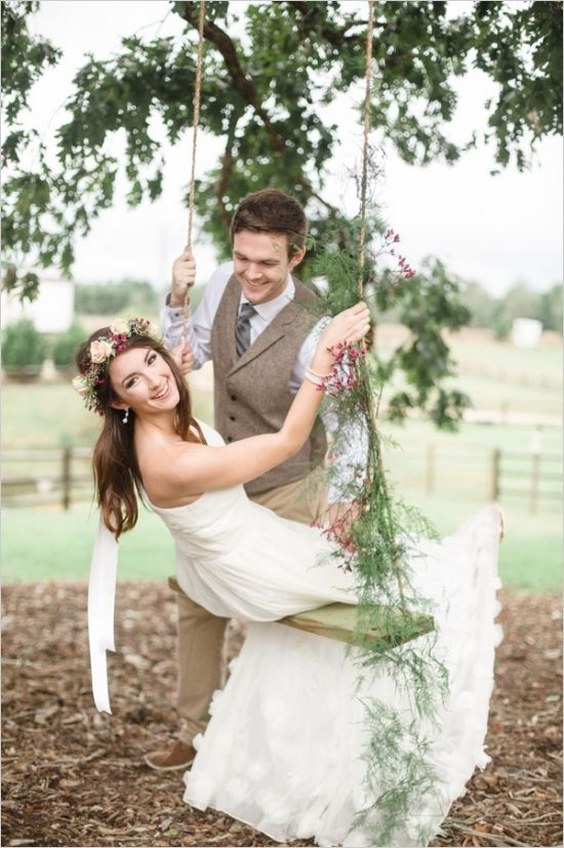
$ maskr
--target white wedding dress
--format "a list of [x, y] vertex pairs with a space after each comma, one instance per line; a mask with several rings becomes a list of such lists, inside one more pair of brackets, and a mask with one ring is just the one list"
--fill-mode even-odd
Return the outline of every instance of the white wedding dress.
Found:
[[[210, 807], [225, 812], [282, 842], [313, 837], [319, 846], [371, 846], [371, 827], [378, 824], [377, 813], [360, 828], [354, 819], [368, 801], [363, 754], [368, 739], [363, 698], [374, 697], [403, 711], [411, 710], [410, 692], [397, 692], [384, 663], [361, 681], [355, 651], [342, 643], [272, 622], [284, 616], [335, 601], [355, 603], [353, 577], [339, 568], [328, 541], [315, 529], [283, 519], [248, 500], [242, 486], [204, 494], [189, 506], [167, 509], [152, 507], [168, 526], [177, 544], [176, 574], [179, 585], [192, 598], [217, 615], [251, 621], [241, 653], [233, 662], [227, 686], [213, 697], [210, 722], [204, 735], [196, 739], [197, 757], [185, 777], [184, 801], [201, 810]], [[484, 751], [489, 702], [493, 684], [494, 649], [500, 638], [497, 615], [499, 510], [488, 506], [441, 543], [422, 540], [412, 562], [414, 587], [432, 600], [436, 629], [434, 651], [450, 672], [449, 695], [437, 718], [439, 729], [421, 728], [430, 743], [428, 758], [439, 779], [432, 793], [420, 793], [418, 803], [392, 839], [395, 846], [422, 845], [436, 834], [453, 800], [462, 793], [476, 766], [484, 767], [489, 759]], [[205, 425], [204, 431], [209, 444], [221, 443], [221, 437]]]

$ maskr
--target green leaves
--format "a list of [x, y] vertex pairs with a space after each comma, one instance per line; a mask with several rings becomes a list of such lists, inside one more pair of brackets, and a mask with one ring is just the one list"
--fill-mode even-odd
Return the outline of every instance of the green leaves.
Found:
[[518, 168], [523, 169], [528, 165], [531, 148], [537, 140], [547, 135], [562, 134], [562, 2], [531, 2], [510, 7], [503, 3], [478, 3], [474, 9], [472, 46], [475, 51], [475, 65], [486, 73], [498, 86], [498, 93], [491, 105], [486, 138], [496, 144], [496, 162], [504, 167], [514, 155]]
[[6, 120], [10, 125], [17, 120], [21, 111], [27, 108], [27, 97], [33, 85], [49, 65], [54, 65], [58, 62], [62, 51], [54, 46], [47, 40], [40, 37], [32, 37], [28, 31], [26, 16], [37, 10], [39, 3], [35, 0], [28, 2], [21, 0], [6, 0], [1, 5], [1, 46], [2, 50], [1, 81], [3, 94], [2, 109]]
[[461, 302], [458, 282], [447, 273], [443, 264], [437, 259], [426, 259], [419, 273], [394, 285], [389, 272], [376, 293], [376, 302], [384, 313], [393, 307], [398, 308], [397, 319], [411, 331], [407, 341], [396, 349], [384, 366], [388, 382], [395, 372], [403, 374], [406, 386], [390, 397], [388, 414], [392, 420], [402, 421], [411, 410], [420, 410], [429, 416], [439, 428], [451, 430], [456, 428], [470, 402], [468, 397], [457, 390], [444, 387], [444, 382], [455, 374], [455, 365], [443, 335], [445, 330], [455, 331], [469, 322], [471, 313]]
[[8, 326], [5, 331], [2, 346], [2, 359], [4, 367], [11, 367], [40, 366], [44, 359], [46, 351], [46, 340], [35, 328], [32, 321], [28, 319], [24, 319], [16, 323]]
[[[358, 253], [360, 221], [341, 222], [325, 234], [317, 246], [311, 270], [314, 277], [323, 277], [326, 282], [324, 297], [326, 310], [332, 315], [351, 305], [358, 299], [359, 281], [362, 281], [363, 297], [372, 307], [374, 323], [393, 312], [394, 320], [409, 330], [408, 338], [388, 356], [382, 358], [376, 349], [373, 353], [372, 378], [377, 386], [402, 384], [388, 399], [387, 416], [393, 421], [403, 421], [413, 410], [429, 416], [439, 428], [451, 430], [456, 428], [471, 400], [467, 396], [449, 385], [456, 367], [444, 336], [445, 331], [455, 331], [470, 321], [470, 310], [462, 303], [459, 283], [438, 259], [427, 259], [417, 273], [407, 270], [402, 258], [395, 253], [398, 237], [389, 229], [385, 234], [383, 224], [369, 209], [366, 229], [369, 234], [364, 265], [361, 271]], [[382, 266], [391, 258], [398, 260], [396, 268]]]
[[[199, 3], [174, 2], [171, 9], [185, 29], [177, 36], [148, 38], [135, 35], [124, 38], [120, 52], [103, 62], [90, 55], [76, 74], [66, 108], [67, 120], [55, 131], [55, 165], [46, 156], [37, 134], [17, 124], [33, 84], [62, 52], [43, 38], [30, 36], [26, 22], [39, 4], [7, 0], [2, 5], [2, 73], [5, 138], [3, 148], [5, 215], [4, 247], [10, 258], [58, 264], [69, 271], [75, 238], [87, 232], [96, 214], [113, 203], [116, 178], [121, 168], [129, 185], [128, 202], [133, 205], [160, 197], [164, 170], [161, 149], [162, 131], [173, 144], [192, 128]], [[325, 190], [333, 154], [342, 139], [323, 111], [340, 92], [349, 98], [351, 123], [360, 128], [359, 104], [364, 86], [366, 17], [358, 6], [336, 0], [324, 3], [283, 1], [249, 3], [207, 2], [200, 124], [204, 131], [223, 140], [223, 151], [217, 163], [200, 180], [196, 199], [198, 220], [220, 248], [228, 252], [228, 225], [233, 210], [241, 198], [258, 187], [275, 186], [289, 191], [305, 205], [315, 238], [339, 220], [339, 200]], [[446, 2], [375, 2], [371, 119], [374, 136], [394, 146], [406, 162], [423, 164], [439, 158], [454, 163], [479, 137], [479, 130], [456, 144], [448, 133], [457, 105], [455, 78], [476, 66], [491, 78], [495, 87], [482, 137], [495, 145], [497, 162], [501, 167], [513, 159], [526, 168], [535, 140], [562, 130], [562, 2], [478, 3], [454, 17], [448, 15]]]

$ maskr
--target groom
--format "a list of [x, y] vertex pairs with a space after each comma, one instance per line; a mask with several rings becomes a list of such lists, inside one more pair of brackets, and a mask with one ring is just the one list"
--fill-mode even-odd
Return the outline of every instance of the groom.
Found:
[[[279, 430], [294, 396], [302, 382], [324, 320], [318, 321], [315, 294], [296, 279], [292, 273], [304, 258], [307, 221], [299, 202], [280, 190], [266, 189], [247, 196], [235, 212], [231, 227], [233, 260], [220, 266], [208, 281], [203, 299], [190, 320], [188, 333], [193, 367], [197, 369], [210, 359], [214, 366], [214, 425], [227, 442], [258, 434]], [[222, 650], [227, 619], [217, 618], [190, 599], [178, 587], [178, 671], [177, 710], [181, 721], [178, 736], [168, 749], [147, 754], [145, 763], [156, 770], [186, 769], [195, 757], [193, 738], [207, 727], [209, 702], [214, 691], [221, 686]], [[327, 450], [326, 430], [321, 417], [300, 453], [245, 486], [249, 497], [286, 518], [310, 524], [327, 509], [327, 491], [321, 467]], [[189, 248], [174, 262], [172, 288], [162, 315], [162, 327], [167, 345], [173, 349], [182, 338], [185, 298], [195, 278], [195, 266]]]

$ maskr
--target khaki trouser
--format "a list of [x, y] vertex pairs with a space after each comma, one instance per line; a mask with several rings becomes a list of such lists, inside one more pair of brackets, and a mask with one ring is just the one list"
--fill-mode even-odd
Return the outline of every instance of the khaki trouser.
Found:
[[[213, 692], [224, 684], [224, 672], [222, 659], [224, 637], [228, 619], [215, 616], [193, 601], [181, 589], [172, 577], [168, 582], [177, 593], [178, 617], [177, 647], [178, 669], [177, 696], [177, 709], [180, 720], [179, 739], [190, 745], [195, 735], [205, 729], [209, 718], [208, 709]], [[271, 509], [284, 518], [310, 524], [327, 509], [326, 491], [323, 472], [320, 468], [303, 479], [252, 496], [252, 500]]]

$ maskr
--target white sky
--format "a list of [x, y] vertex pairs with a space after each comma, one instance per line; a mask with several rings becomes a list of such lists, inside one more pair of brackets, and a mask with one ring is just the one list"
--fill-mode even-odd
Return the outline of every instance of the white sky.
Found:
[[[388, 224], [401, 234], [401, 250], [415, 269], [426, 255], [438, 256], [455, 275], [477, 281], [494, 295], [501, 295], [519, 280], [540, 291], [562, 280], [562, 139], [549, 138], [540, 145], [535, 165], [523, 175], [511, 166], [497, 176], [489, 176], [494, 164], [492, 151], [481, 150], [467, 154], [453, 167], [436, 164], [423, 168], [406, 166], [391, 150], [387, 152], [380, 198]], [[164, 196], [156, 203], [129, 209], [122, 197], [111, 210], [104, 211], [88, 236], [77, 242], [74, 275], [79, 282], [102, 282], [129, 277], [148, 280], [160, 288], [168, 282], [171, 263], [186, 242], [187, 212], [181, 201], [190, 173], [191, 137], [191, 131], [174, 149], [167, 145], [167, 165]], [[49, 38], [64, 51], [62, 62], [37, 85], [30, 102], [32, 123], [40, 128], [47, 143], [65, 117], [61, 107], [70, 90], [73, 75], [88, 51], [101, 59], [118, 50], [121, 37], [142, 31], [149, 35], [177, 33], [181, 24], [165, 0], [44, 0], [31, 29]], [[341, 122], [341, 148], [332, 165], [334, 191], [345, 194], [352, 213], [356, 210], [350, 170], [360, 155], [360, 127], [356, 129], [357, 115], [344, 100], [334, 105], [333, 114]], [[481, 105], [488, 92], [476, 74], [460, 83], [461, 100], [455, 132], [464, 134], [484, 125]], [[194, 240], [198, 262], [198, 283], [204, 283], [216, 264], [212, 248], [198, 244], [197, 229]], [[197, 174], [214, 162], [221, 143], [198, 135]]]

